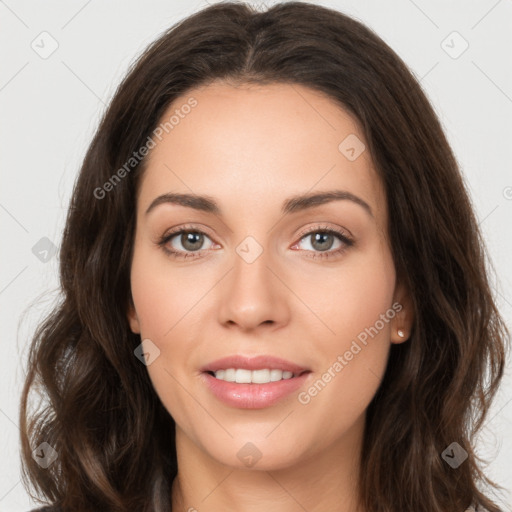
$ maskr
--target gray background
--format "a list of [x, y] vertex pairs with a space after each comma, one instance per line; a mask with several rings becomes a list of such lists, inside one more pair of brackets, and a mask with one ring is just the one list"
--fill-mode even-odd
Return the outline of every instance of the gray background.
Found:
[[[0, 95], [1, 121], [0, 128], [1, 159], [0, 218], [1, 239], [0, 298], [3, 352], [0, 381], [0, 511], [27, 511], [33, 504], [20, 483], [18, 408], [28, 342], [37, 322], [56, 299], [58, 260], [50, 248], [59, 246], [70, 193], [82, 159], [99, 120], [129, 64], [166, 28], [202, 7], [207, 2], [163, 1], [30, 1], [0, 0], [1, 41]], [[420, 81], [438, 114], [465, 175], [497, 275], [493, 283], [500, 309], [511, 327], [512, 297], [512, 272], [509, 264], [512, 253], [511, 223], [512, 217], [512, 0], [446, 1], [395, 0], [386, 2], [335, 0], [316, 3], [344, 11], [374, 29], [405, 61]], [[500, 502], [506, 511], [510, 509], [512, 482], [512, 372], [509, 360], [506, 378], [477, 446], [478, 454], [488, 459], [487, 475], [506, 488]], [[52, 44], [59, 47], [47, 57]], [[273, 0], [253, 5], [274, 5]]]

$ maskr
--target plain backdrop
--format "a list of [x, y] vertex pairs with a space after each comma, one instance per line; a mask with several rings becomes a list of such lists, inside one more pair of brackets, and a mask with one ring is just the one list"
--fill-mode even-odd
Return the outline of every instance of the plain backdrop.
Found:
[[[28, 511], [33, 505], [20, 481], [18, 413], [27, 347], [36, 325], [55, 300], [58, 288], [58, 254], [53, 254], [60, 244], [70, 193], [83, 157], [105, 107], [131, 62], [168, 27], [205, 6], [207, 2], [158, 0], [144, 1], [26, 1], [0, 0], [0, 105], [1, 109], [0, 138], [1, 185], [0, 194], [1, 263], [0, 268], [0, 308], [2, 331], [2, 351], [0, 381], [0, 511]], [[348, 13], [373, 29], [403, 58], [422, 85], [439, 116], [465, 176], [496, 272], [493, 285], [501, 311], [510, 327], [512, 310], [511, 229], [512, 211], [512, 0], [450, 1], [395, 0], [386, 2], [334, 0], [317, 3]], [[505, 511], [512, 511], [512, 393], [511, 364], [508, 360], [507, 375], [477, 446], [478, 454], [490, 461], [486, 473], [506, 489], [499, 499]], [[262, 8], [276, 2], [253, 2]]]

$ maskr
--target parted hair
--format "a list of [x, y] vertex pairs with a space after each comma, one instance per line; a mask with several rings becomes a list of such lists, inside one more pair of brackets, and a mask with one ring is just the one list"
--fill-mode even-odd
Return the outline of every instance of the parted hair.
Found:
[[[359, 478], [360, 501], [368, 512], [462, 512], [473, 503], [500, 512], [489, 494], [500, 487], [487, 478], [473, 447], [503, 375], [509, 333], [498, 310], [490, 284], [492, 268], [461, 171], [437, 117], [417, 79], [400, 58], [379, 36], [360, 22], [333, 9], [302, 2], [279, 3], [263, 11], [244, 3], [222, 2], [204, 8], [169, 28], [134, 61], [112, 98], [89, 145], [73, 189], [59, 253], [59, 299], [37, 327], [29, 348], [20, 412], [23, 483], [32, 496], [63, 511], [170, 512], [172, 482], [177, 473], [174, 420], [162, 404], [149, 379], [146, 367], [133, 355], [142, 339], [131, 331], [126, 316], [131, 302], [130, 268], [133, 251], [137, 192], [147, 159], [142, 159], [103, 198], [94, 193], [144, 145], [172, 101], [194, 88], [219, 81], [231, 84], [299, 84], [324, 94], [359, 121], [370, 155], [386, 191], [389, 217], [388, 235], [397, 275], [411, 293], [415, 320], [409, 341], [392, 346], [383, 381], [367, 410]], [[467, 452], [467, 459], [455, 470], [442, 457], [443, 451], [455, 441]], [[45, 441], [59, 454], [48, 468], [40, 467], [31, 453]], [[42, 398], [38, 407], [28, 406], [33, 392]]]

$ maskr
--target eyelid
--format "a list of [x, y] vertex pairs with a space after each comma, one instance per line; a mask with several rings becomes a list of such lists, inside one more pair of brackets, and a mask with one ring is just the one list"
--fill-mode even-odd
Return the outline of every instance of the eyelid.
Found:
[[[159, 245], [163, 246], [169, 242], [172, 238], [185, 232], [191, 232], [198, 233], [204, 235], [209, 238], [213, 244], [217, 243], [211, 238], [213, 238], [208, 232], [208, 228], [197, 225], [190, 225], [186, 224], [177, 226], [166, 231], [163, 235], [159, 237], [156, 243]], [[203, 252], [202, 251], [194, 251], [197, 253]]]
[[317, 232], [322, 232], [326, 231], [334, 233], [338, 235], [341, 235], [352, 241], [355, 241], [355, 237], [352, 234], [348, 229], [338, 226], [334, 227], [325, 223], [321, 223], [312, 227], [306, 228], [298, 233], [298, 238], [300, 239], [309, 234]]
[[191, 232], [203, 234], [209, 238], [213, 241], [214, 236], [210, 233], [210, 229], [200, 224], [180, 224], [176, 226], [165, 231], [164, 234], [158, 237], [158, 244], [164, 240], [168, 240], [174, 236], [181, 233], [186, 232]]
[[[355, 240], [355, 238], [349, 230], [339, 226], [333, 227], [324, 223], [305, 228], [298, 233], [297, 237], [300, 239], [309, 234], [320, 231], [329, 231], [346, 236], [347, 239]], [[186, 224], [184, 225], [179, 225], [166, 231], [159, 239], [163, 239], [182, 232], [183, 231], [194, 231], [206, 235], [211, 238], [213, 237], [208, 233], [209, 229], [205, 226], [198, 224], [190, 225], [192, 224]]]

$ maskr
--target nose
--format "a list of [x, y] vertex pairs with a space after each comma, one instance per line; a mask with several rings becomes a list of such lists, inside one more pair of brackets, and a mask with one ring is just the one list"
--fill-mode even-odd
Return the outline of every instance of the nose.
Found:
[[225, 279], [220, 291], [219, 321], [224, 325], [232, 328], [236, 326], [244, 331], [251, 331], [262, 325], [269, 329], [276, 329], [283, 326], [289, 321], [290, 311], [288, 301], [291, 293], [284, 283], [284, 276], [280, 276], [279, 266], [272, 259], [264, 249], [253, 261], [241, 252], [235, 252], [233, 259], [233, 268]]

